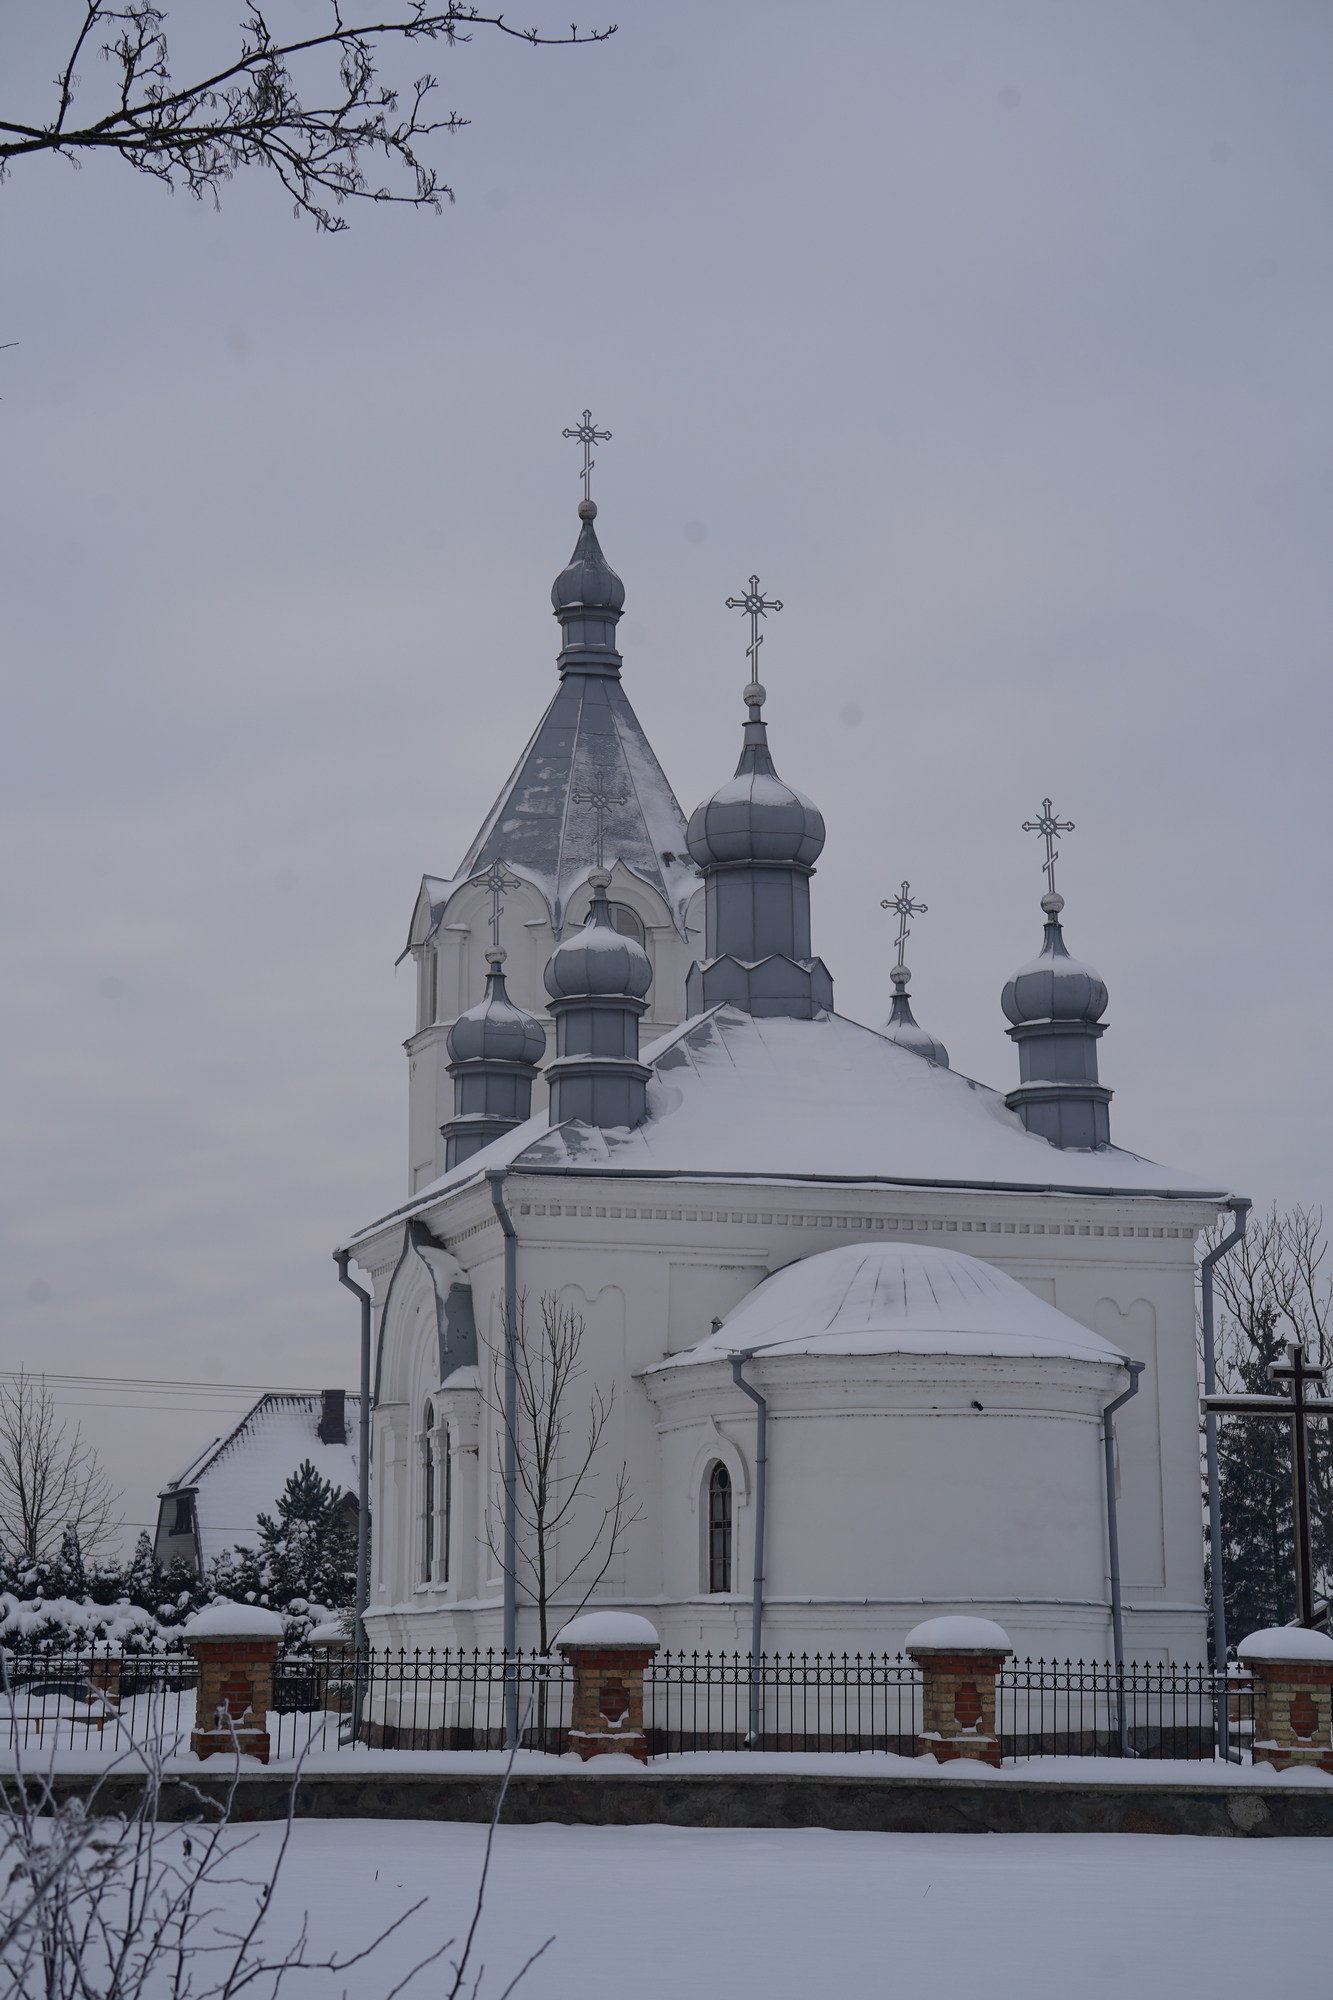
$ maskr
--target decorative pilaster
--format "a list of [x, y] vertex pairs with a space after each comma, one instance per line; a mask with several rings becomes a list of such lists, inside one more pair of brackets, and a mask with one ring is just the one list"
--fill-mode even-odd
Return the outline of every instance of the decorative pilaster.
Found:
[[945, 1616], [921, 1624], [908, 1635], [904, 1650], [918, 1663], [922, 1676], [922, 1727], [917, 1739], [917, 1756], [932, 1755], [941, 1763], [969, 1757], [999, 1768], [1002, 1754], [996, 1723], [996, 1678], [1013, 1649], [1003, 1629], [992, 1621], [965, 1616]]
[[188, 1621], [182, 1632], [199, 1666], [196, 1694], [196, 1725], [191, 1735], [191, 1751], [202, 1759], [215, 1754], [244, 1754], [267, 1764], [271, 1750], [266, 1718], [273, 1707], [274, 1666], [284, 1627], [279, 1614], [262, 1608], [223, 1601], [205, 1608]]
[[555, 1646], [570, 1662], [576, 1673], [568, 1743], [585, 1761], [600, 1754], [627, 1754], [646, 1764], [649, 1750], [643, 1720], [643, 1674], [658, 1649], [658, 1635], [651, 1622], [637, 1615], [619, 1612], [592, 1612], [575, 1619], [557, 1635]]
[[1270, 1762], [1278, 1771], [1304, 1765], [1333, 1774], [1333, 1641], [1323, 1634], [1300, 1627], [1265, 1628], [1244, 1638], [1237, 1650], [1240, 1661], [1252, 1671], [1254, 1698], [1253, 1762]]

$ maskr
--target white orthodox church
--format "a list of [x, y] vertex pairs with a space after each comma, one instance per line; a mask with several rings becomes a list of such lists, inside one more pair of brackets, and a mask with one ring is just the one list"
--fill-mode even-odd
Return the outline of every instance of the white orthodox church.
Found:
[[[408, 933], [419, 995], [409, 1063], [409, 1194], [345, 1246], [374, 1284], [372, 1571], [367, 1627], [376, 1645], [501, 1645], [504, 1426], [496, 1362], [504, 1347], [507, 1245], [529, 1332], [546, 1301], [583, 1324], [582, 1374], [570, 1388], [555, 1546], [551, 1631], [588, 1601], [646, 1614], [670, 1648], [748, 1649], [755, 1556], [757, 1394], [768, 1417], [761, 1640], [766, 1652], [893, 1651], [922, 1618], [962, 1611], [1000, 1621], [1020, 1656], [1109, 1658], [1111, 1618], [1102, 1415], [1143, 1364], [1136, 1395], [1118, 1412], [1115, 1488], [1129, 1656], [1199, 1660], [1205, 1651], [1195, 1346], [1195, 1242], [1229, 1195], [1113, 1145], [1096, 1056], [1107, 987], [1066, 950], [1052, 874], [1041, 945], [1002, 990], [1019, 1076], [1008, 1092], [960, 1075], [913, 1017], [901, 964], [889, 1021], [865, 1026], [838, 1014], [832, 972], [812, 950], [811, 886], [825, 833], [820, 812], [775, 770], [758, 681], [747, 686], [739, 765], [686, 820], [626, 695], [615, 635], [625, 588], [602, 554], [586, 497], [577, 547], [551, 592], [562, 637], [554, 698], [456, 872], [423, 878]], [[610, 1411], [588, 1477], [575, 1482], [593, 1395]], [[517, 1642], [535, 1644], [538, 1624], [520, 1550]], [[631, 1503], [613, 1548], [602, 1525], [622, 1471]]]

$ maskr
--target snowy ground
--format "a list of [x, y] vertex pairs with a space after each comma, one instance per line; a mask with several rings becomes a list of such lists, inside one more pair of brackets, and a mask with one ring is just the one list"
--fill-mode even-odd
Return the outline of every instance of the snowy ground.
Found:
[[[998, 2000], [1070, 2000], [1070, 1996], [1132, 1995], [1134, 2000], [1247, 2000], [1258, 1992], [1276, 2000], [1325, 1991], [1331, 1844], [1320, 1840], [1216, 1840], [1120, 1835], [943, 1835], [542, 1826], [499, 1829], [479, 1952], [488, 1969], [480, 2000], [497, 2000], [523, 1959], [552, 1933], [557, 1940], [519, 1988], [520, 2000], [708, 2000], [724, 1994], [774, 2000], [975, 1994]], [[274, 1936], [292, 1931], [307, 1908], [318, 1943], [351, 1948], [423, 1894], [430, 1906], [369, 1965], [326, 1987], [353, 2000], [381, 2000], [405, 1969], [467, 1920], [485, 1829], [455, 1824], [348, 1821], [298, 1824], [274, 1908]], [[280, 1829], [261, 1827], [244, 1857], [247, 1874], [274, 1852]], [[407, 1991], [435, 1997], [442, 1987], [435, 1970]], [[1262, 1913], [1281, 1911], [1280, 1939]]]

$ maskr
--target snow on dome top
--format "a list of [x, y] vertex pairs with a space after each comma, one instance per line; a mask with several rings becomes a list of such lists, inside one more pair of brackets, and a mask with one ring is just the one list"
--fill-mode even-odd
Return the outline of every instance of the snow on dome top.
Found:
[[913, 1242], [841, 1247], [804, 1258], [766, 1279], [738, 1305], [716, 1329], [691, 1348], [654, 1365], [661, 1368], [718, 1360], [742, 1351], [758, 1355], [902, 1353], [1066, 1358], [1114, 1366], [1122, 1359], [1109, 1343], [1035, 1296], [1019, 1282], [978, 1257]]
[[636, 940], [613, 929], [606, 894], [606, 872], [594, 871], [594, 899], [587, 925], [555, 948], [544, 971], [544, 984], [554, 1000], [583, 997], [625, 997], [641, 999], [651, 985], [652, 969], [646, 951]]
[[1001, 1003], [1005, 1015], [1015, 1026], [1030, 1021], [1061, 1020], [1096, 1022], [1105, 1011], [1109, 997], [1106, 985], [1096, 970], [1070, 956], [1065, 945], [1057, 910], [1049, 911], [1041, 953], [1019, 969], [1003, 988]]
[[1000, 1651], [1013, 1652], [1012, 1643], [1003, 1628], [993, 1621], [968, 1615], [944, 1615], [926, 1621], [913, 1628], [904, 1642], [904, 1650], [911, 1652], [914, 1648]]
[[481, 1003], [457, 1018], [446, 1037], [450, 1058], [455, 1062], [485, 1060], [537, 1064], [545, 1053], [546, 1039], [541, 1023], [516, 1005], [508, 995], [501, 963], [493, 960], [487, 979], [486, 993]]
[[282, 1639], [285, 1630], [283, 1618], [276, 1612], [261, 1606], [222, 1600], [205, 1607], [190, 1618], [181, 1629], [186, 1640], [252, 1637], [266, 1639]]
[[762, 720], [751, 720], [744, 725], [744, 744], [736, 773], [695, 810], [688, 823], [687, 838], [690, 855], [701, 867], [750, 861], [812, 867], [822, 850], [826, 833], [822, 816], [811, 801], [777, 776], [768, 747], [766, 726]]
[[627, 1612], [610, 1610], [582, 1614], [568, 1623], [557, 1633], [553, 1645], [558, 1646], [655, 1646], [660, 1642], [657, 1630], [647, 1618]]
[[1240, 1642], [1236, 1652], [1241, 1660], [1312, 1661], [1333, 1662], [1333, 1640], [1322, 1633], [1299, 1627], [1270, 1627], [1256, 1631]]

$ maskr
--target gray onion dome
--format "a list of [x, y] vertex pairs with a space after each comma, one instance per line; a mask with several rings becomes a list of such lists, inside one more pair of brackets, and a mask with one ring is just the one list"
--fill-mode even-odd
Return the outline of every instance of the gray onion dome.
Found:
[[756, 693], [744, 731], [745, 742], [735, 775], [694, 811], [688, 823], [687, 840], [690, 855], [699, 866], [758, 861], [812, 867], [822, 850], [826, 833], [821, 813], [806, 797], [777, 777], [768, 747], [766, 726], [757, 713], [764, 691], [755, 684], [745, 691], [747, 700]]
[[1047, 916], [1043, 946], [1040, 955], [1022, 967], [1004, 987], [1001, 1003], [1004, 1014], [1013, 1025], [1049, 1021], [1097, 1022], [1108, 1006], [1108, 989], [1097, 971], [1071, 957], [1066, 948], [1059, 919], [1064, 899], [1056, 893], [1042, 897], [1042, 907]]
[[641, 1000], [651, 984], [652, 970], [647, 953], [637, 941], [614, 930], [605, 891], [611, 876], [604, 870], [594, 870], [589, 878], [595, 893], [587, 925], [556, 947], [545, 968], [544, 983], [553, 1000], [593, 997], [625, 997]]
[[623, 609], [625, 594], [624, 583], [607, 562], [600, 548], [593, 524], [597, 509], [595, 501], [580, 502], [579, 513], [583, 523], [575, 549], [568, 565], [556, 578], [550, 595], [556, 615], [579, 608], [618, 613]]
[[902, 965], [894, 967], [895, 995], [889, 1020], [880, 1032], [888, 1039], [944, 1069], [950, 1067], [946, 1046], [917, 1023], [911, 1009], [907, 985], [911, 973]]
[[508, 995], [501, 966], [505, 953], [494, 949], [487, 954], [490, 967], [484, 1000], [455, 1021], [446, 1039], [452, 1062], [492, 1061], [536, 1065], [546, 1050], [546, 1036], [541, 1023], [512, 1002]]

